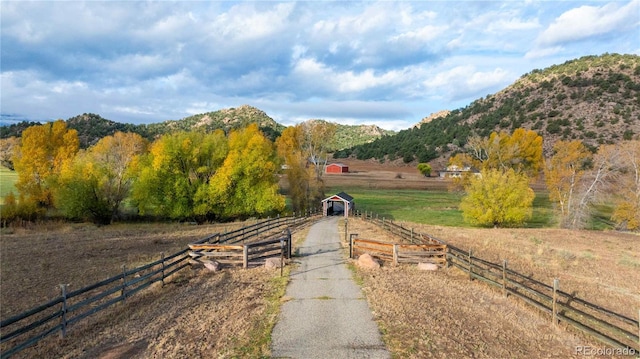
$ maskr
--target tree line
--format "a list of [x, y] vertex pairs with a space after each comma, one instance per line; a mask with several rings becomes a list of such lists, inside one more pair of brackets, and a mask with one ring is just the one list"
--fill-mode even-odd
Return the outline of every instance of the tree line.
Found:
[[17, 194], [11, 193], [5, 197], [1, 215], [4, 223], [17, 218], [31, 220], [51, 214], [108, 224], [126, 213], [193, 221], [226, 220], [278, 214], [285, 210], [285, 197], [278, 192], [278, 173], [281, 163], [274, 144], [254, 124], [227, 134], [220, 130], [209, 133], [194, 131], [189, 132], [181, 131], [163, 135], [151, 142], [134, 133], [117, 132], [113, 135], [102, 138], [98, 143], [84, 150], [80, 150], [77, 131], [67, 127], [63, 120], [27, 128], [14, 148], [12, 161], [18, 176], [16, 184]]

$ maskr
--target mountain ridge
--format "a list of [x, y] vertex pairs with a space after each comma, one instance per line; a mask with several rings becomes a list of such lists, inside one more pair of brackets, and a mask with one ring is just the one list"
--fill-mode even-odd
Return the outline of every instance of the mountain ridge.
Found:
[[[270, 140], [275, 140], [286, 127], [268, 116], [264, 111], [249, 105], [243, 105], [236, 108], [227, 108], [186, 117], [179, 120], [171, 120], [148, 124], [137, 124], [122, 123], [106, 119], [97, 114], [87, 113], [75, 116], [65, 120], [69, 128], [77, 130], [81, 148], [87, 148], [96, 143], [102, 138], [118, 131], [125, 132], [134, 132], [151, 141], [163, 134], [178, 131], [192, 131], [197, 130], [210, 131], [221, 129], [226, 132], [244, 127], [254, 122]], [[355, 145], [369, 142], [381, 136], [394, 134], [394, 131], [385, 130], [375, 125], [345, 125], [318, 119], [310, 119], [309, 121], [322, 121], [336, 124], [336, 134], [330, 146], [331, 150], [336, 150]], [[24, 129], [41, 123], [35, 122], [23, 121], [9, 126], [0, 126], [0, 138], [19, 137]]]

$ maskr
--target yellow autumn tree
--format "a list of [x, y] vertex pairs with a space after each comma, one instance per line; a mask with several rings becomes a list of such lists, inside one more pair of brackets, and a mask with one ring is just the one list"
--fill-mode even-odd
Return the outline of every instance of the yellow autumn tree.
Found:
[[635, 140], [633, 141], [625, 141], [619, 144], [620, 148], [620, 156], [619, 160], [622, 171], [617, 186], [618, 190], [616, 191], [619, 195], [616, 201], [616, 205], [612, 215], [612, 219], [619, 229], [636, 231], [640, 230], [640, 141]]
[[497, 169], [481, 170], [481, 176], [473, 177], [466, 188], [466, 194], [461, 201], [460, 208], [467, 223], [480, 226], [507, 227], [519, 226], [532, 217], [532, 206], [535, 195], [533, 190], [529, 186], [529, 180], [527, 176], [512, 169], [504, 171]]
[[65, 164], [73, 159], [79, 148], [77, 130], [67, 129], [65, 121], [59, 120], [37, 126], [32, 126], [23, 131], [20, 143], [15, 150], [13, 160], [14, 167], [18, 174], [18, 179], [15, 186], [23, 199], [35, 203], [38, 207], [45, 208], [53, 205], [53, 192], [58, 175]]
[[136, 174], [133, 168], [137, 162], [137, 158], [146, 151], [147, 143], [139, 134], [117, 132], [112, 136], [104, 137], [95, 145], [77, 155], [72, 164], [63, 168], [59, 177], [56, 195], [56, 204], [67, 216], [77, 218], [86, 218], [103, 223], [108, 223], [117, 218], [120, 213], [122, 202], [129, 196]]
[[304, 134], [302, 126], [295, 126], [287, 127], [276, 141], [278, 155], [282, 158], [285, 165], [285, 171], [288, 187], [288, 193], [291, 199], [292, 208], [294, 212], [299, 213], [306, 211], [310, 208], [311, 189], [311, 183], [313, 176], [309, 167], [307, 158], [303, 150]]
[[504, 132], [494, 132], [487, 138], [481, 138], [477, 136], [470, 137], [466, 146], [469, 154], [480, 167], [484, 169], [500, 169], [505, 170], [511, 168], [521, 172], [525, 173], [530, 177], [534, 177], [538, 175], [544, 164], [543, 157], [543, 138], [534, 131], [522, 128], [518, 128], [511, 134]]
[[207, 192], [200, 192], [198, 198], [207, 202], [208, 211], [212, 211], [225, 218], [247, 218], [253, 216], [262, 216], [279, 213], [285, 209], [284, 197], [278, 191], [278, 184], [277, 173], [280, 167], [280, 162], [277, 157], [274, 144], [265, 137], [255, 123], [241, 130], [233, 131], [229, 134], [229, 152], [221, 167], [210, 180]]
[[557, 141], [553, 148], [553, 154], [546, 162], [544, 170], [546, 186], [549, 192], [549, 199], [556, 204], [560, 218], [559, 222], [562, 227], [567, 227], [571, 223], [574, 216], [577, 205], [578, 192], [585, 174], [586, 164], [592, 156], [585, 146], [579, 141], [576, 140], [572, 141]]
[[1, 165], [11, 170], [14, 170], [13, 159], [14, 150], [20, 143], [20, 139], [12, 136], [4, 139], [0, 139], [0, 165]]

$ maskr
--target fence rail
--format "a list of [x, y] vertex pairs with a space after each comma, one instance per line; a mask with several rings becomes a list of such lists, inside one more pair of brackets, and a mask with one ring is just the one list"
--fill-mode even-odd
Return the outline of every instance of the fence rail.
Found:
[[[0, 321], [0, 359], [8, 358], [48, 336], [57, 333], [64, 337], [69, 326], [126, 299], [157, 282], [164, 284], [165, 279], [189, 266], [190, 247], [167, 256], [163, 254], [160, 259], [136, 268], [128, 269], [124, 266], [121, 273], [109, 278], [73, 291], [68, 291], [68, 284], [60, 285], [61, 295], [50, 301], [19, 314]], [[267, 219], [231, 232], [214, 234], [192, 243], [192, 246], [205, 245], [213, 243], [226, 243], [230, 244], [258, 239], [282, 227], [293, 227], [307, 222], [316, 212], [309, 212], [299, 216], [292, 216]], [[268, 254], [266, 241], [246, 245], [251, 250], [252, 260]], [[290, 254], [290, 240], [287, 249]]]
[[555, 279], [552, 285], [541, 282], [509, 268], [505, 259], [502, 263], [494, 263], [473, 255], [471, 250], [466, 251], [451, 245], [442, 240], [427, 234], [418, 234], [409, 229], [373, 214], [365, 212], [357, 212], [356, 216], [373, 223], [387, 231], [413, 243], [438, 243], [447, 245], [446, 261], [448, 266], [453, 266], [469, 274], [470, 281], [476, 279], [502, 290], [505, 296], [511, 295], [551, 315], [552, 322], [555, 326], [561, 321], [590, 335], [602, 342], [615, 348], [620, 348], [636, 354], [640, 353], [640, 309], [638, 313], [639, 319], [637, 320], [589, 302], [559, 289], [559, 280]]
[[356, 257], [363, 253], [367, 253], [384, 261], [390, 262], [394, 264], [403, 263], [434, 263], [442, 266], [446, 264], [446, 245], [440, 244], [402, 244], [372, 240], [358, 238], [354, 238], [350, 242], [352, 257]]
[[214, 260], [222, 265], [239, 266], [246, 268], [260, 264], [263, 264], [266, 259], [271, 257], [280, 256], [287, 259], [291, 257], [291, 234], [288, 233], [278, 238], [239, 245], [215, 244], [191, 244], [189, 254], [191, 258], [191, 263], [203, 263], [209, 260]]

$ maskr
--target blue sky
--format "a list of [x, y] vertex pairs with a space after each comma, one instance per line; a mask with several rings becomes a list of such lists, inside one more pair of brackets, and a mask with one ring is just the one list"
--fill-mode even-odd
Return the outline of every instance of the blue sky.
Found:
[[151, 123], [247, 104], [260, 108], [281, 124], [290, 125], [315, 117], [345, 124], [375, 124], [392, 131], [408, 128], [435, 111], [464, 107], [476, 99], [500, 91], [525, 73], [584, 56], [606, 53], [640, 54], [640, 1], [368, 1], [240, 2], [44, 1], [0, 1], [1, 31], [1, 119], [52, 120], [90, 112], [118, 122]]

